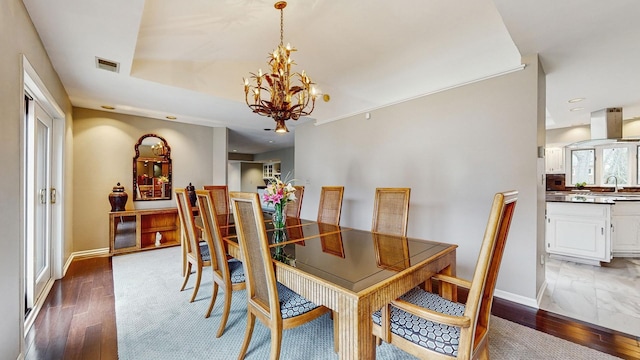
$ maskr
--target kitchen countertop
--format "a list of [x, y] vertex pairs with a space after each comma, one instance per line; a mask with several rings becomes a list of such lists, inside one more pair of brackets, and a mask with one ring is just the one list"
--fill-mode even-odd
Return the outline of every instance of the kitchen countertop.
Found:
[[557, 191], [546, 191], [546, 201], [551, 202], [587, 203], [600, 204], [614, 204], [620, 201], [640, 201], [640, 193], [602, 192], [583, 192], [563, 191], [565, 192]]

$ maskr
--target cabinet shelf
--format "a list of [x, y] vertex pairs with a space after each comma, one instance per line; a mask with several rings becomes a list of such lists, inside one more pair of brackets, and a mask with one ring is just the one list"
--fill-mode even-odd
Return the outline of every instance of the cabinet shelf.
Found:
[[161, 248], [176, 246], [180, 245], [180, 242], [177, 242], [173, 241], [171, 242], [161, 243], [161, 245], [159, 246], [155, 246], [155, 244], [151, 245], [147, 245], [140, 248], [140, 250], [149, 250]]
[[[176, 207], [166, 209], [157, 209], [109, 212], [110, 226], [110, 250], [111, 254], [125, 253], [180, 245], [181, 239], [181, 231], [179, 218]], [[155, 245], [157, 233], [161, 234], [161, 241], [159, 246]]]
[[143, 233], [152, 233], [170, 231], [175, 230], [175, 226], [161, 226], [163, 227], [159, 227], [145, 228], [140, 231]]

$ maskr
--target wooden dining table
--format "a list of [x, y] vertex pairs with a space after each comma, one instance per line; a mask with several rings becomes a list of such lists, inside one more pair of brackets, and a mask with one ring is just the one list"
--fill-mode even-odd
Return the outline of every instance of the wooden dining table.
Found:
[[[387, 235], [295, 218], [287, 218], [285, 230], [275, 230], [267, 217], [265, 221], [278, 281], [316, 304], [326, 306], [334, 311], [334, 320], [338, 320], [339, 359], [375, 359], [376, 346], [372, 331], [371, 314], [418, 285], [426, 286], [424, 281], [437, 273], [455, 276], [456, 254], [457, 245], [404, 237]], [[223, 239], [230, 255], [242, 261], [232, 217], [223, 215], [218, 218]], [[443, 297], [456, 301], [456, 287], [442, 284], [440, 291]]]

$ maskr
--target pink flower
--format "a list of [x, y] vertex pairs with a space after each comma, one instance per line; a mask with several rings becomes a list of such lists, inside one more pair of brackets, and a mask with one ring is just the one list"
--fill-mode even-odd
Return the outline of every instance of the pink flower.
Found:
[[289, 202], [296, 200], [295, 192], [295, 188], [289, 183], [285, 184], [282, 180], [278, 179], [272, 179], [269, 184], [267, 184], [266, 190], [263, 194], [262, 201], [266, 203], [285, 205]]

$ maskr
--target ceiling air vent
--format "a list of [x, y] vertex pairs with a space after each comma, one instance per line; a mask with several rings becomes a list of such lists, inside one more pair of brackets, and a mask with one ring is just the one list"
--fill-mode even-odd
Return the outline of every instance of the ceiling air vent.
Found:
[[107, 60], [102, 58], [96, 57], [96, 66], [97, 68], [117, 73], [119, 72], [119, 63], [114, 61]]

